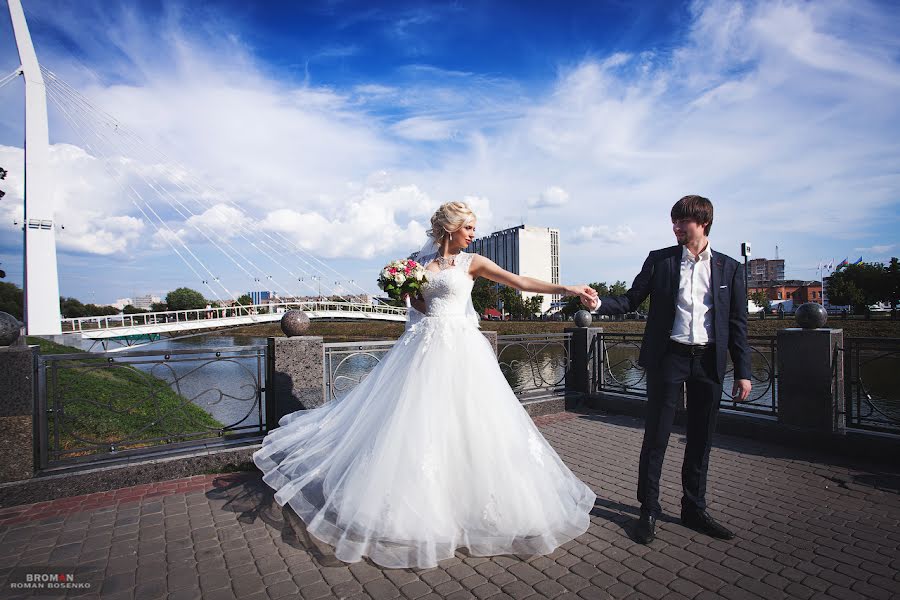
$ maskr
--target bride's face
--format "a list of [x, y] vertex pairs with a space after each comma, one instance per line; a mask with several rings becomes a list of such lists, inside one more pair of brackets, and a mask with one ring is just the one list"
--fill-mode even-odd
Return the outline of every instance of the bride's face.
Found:
[[461, 249], [465, 249], [474, 241], [475, 237], [476, 220], [474, 219], [465, 223], [464, 226], [456, 231], [451, 233], [450, 238], [450, 243], [451, 247], [455, 247]]

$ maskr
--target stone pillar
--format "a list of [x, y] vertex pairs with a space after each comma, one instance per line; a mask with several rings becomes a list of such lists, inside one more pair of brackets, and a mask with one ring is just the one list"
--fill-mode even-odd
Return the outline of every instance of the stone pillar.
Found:
[[[277, 427], [278, 420], [284, 415], [303, 409], [316, 408], [324, 403], [324, 374], [323, 367], [324, 355], [323, 338], [319, 336], [297, 336], [285, 338], [268, 338], [269, 362], [267, 389], [267, 422], [269, 429]], [[269, 393], [273, 394], [272, 399], [268, 398]]]
[[498, 354], [498, 333], [494, 331], [481, 330], [483, 334], [487, 340], [491, 345], [494, 351], [495, 356], [499, 355]]
[[570, 349], [570, 368], [566, 375], [566, 391], [587, 394], [592, 392], [591, 386], [593, 365], [590, 359], [591, 344], [595, 337], [603, 331], [601, 327], [574, 327], [563, 330], [572, 334]]
[[843, 347], [843, 331], [839, 329], [820, 328], [814, 329], [786, 328], [777, 333], [778, 391], [778, 412], [779, 422], [793, 426], [827, 432], [843, 433], [845, 429], [844, 368], [844, 355], [837, 349]]
[[35, 426], [33, 419], [35, 412], [35, 368], [38, 351], [37, 347], [16, 345], [9, 347], [0, 347], [0, 482], [8, 482], [32, 478], [39, 461], [39, 449], [36, 443]]

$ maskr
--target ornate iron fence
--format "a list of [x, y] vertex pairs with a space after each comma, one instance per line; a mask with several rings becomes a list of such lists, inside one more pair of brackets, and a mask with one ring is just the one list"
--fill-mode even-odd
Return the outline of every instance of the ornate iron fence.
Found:
[[[593, 390], [599, 392], [611, 392], [646, 397], [646, 372], [638, 363], [642, 334], [612, 333], [602, 332], [596, 336], [592, 343], [591, 354], [593, 377]], [[770, 415], [777, 415], [777, 359], [776, 337], [772, 336], [748, 336], [752, 353], [751, 357], [753, 390], [749, 399], [742, 403], [734, 401], [731, 395], [733, 380], [733, 365], [729, 362], [723, 384], [723, 396], [720, 402], [720, 407], [738, 411]]]
[[545, 334], [511, 335], [498, 336], [498, 360], [500, 367], [511, 387], [519, 397], [544, 393], [560, 393], [565, 391], [566, 377], [571, 368], [572, 362], [571, 333], [551, 333]]
[[169, 452], [266, 433], [264, 405], [266, 346], [243, 346], [196, 350], [140, 351], [46, 355], [38, 357], [37, 435], [41, 469], [87, 463], [135, 455]]
[[394, 345], [396, 341], [371, 341], [373, 342], [324, 343], [324, 362], [325, 398], [326, 402], [342, 398], [368, 376]]
[[[500, 368], [513, 390], [520, 397], [543, 393], [558, 393], [564, 390], [566, 377], [571, 365], [571, 334], [498, 335], [498, 360]], [[394, 345], [395, 341], [375, 341], [371, 342], [345, 342], [324, 344], [324, 362], [325, 400], [330, 401], [342, 398], [369, 375]]]
[[854, 338], [846, 337], [844, 341], [844, 385], [846, 409], [846, 427], [900, 434], [900, 360], [900, 338]]

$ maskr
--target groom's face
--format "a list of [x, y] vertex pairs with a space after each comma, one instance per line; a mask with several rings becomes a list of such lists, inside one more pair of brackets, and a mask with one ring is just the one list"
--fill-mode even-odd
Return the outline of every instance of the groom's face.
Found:
[[684, 245], [690, 242], [699, 240], [703, 238], [706, 225], [705, 223], [698, 223], [692, 219], [673, 219], [672, 224], [673, 230], [678, 244]]

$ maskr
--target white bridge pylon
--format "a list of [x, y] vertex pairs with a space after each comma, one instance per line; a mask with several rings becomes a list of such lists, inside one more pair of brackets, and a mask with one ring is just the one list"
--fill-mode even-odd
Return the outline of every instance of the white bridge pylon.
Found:
[[301, 310], [311, 319], [348, 319], [394, 321], [406, 321], [407, 309], [403, 307], [346, 302], [315, 301], [292, 303], [248, 305], [202, 309], [62, 319], [62, 334], [77, 334], [86, 339], [103, 340], [134, 338], [156, 334], [171, 334], [191, 332], [202, 330], [279, 321], [287, 310]]

